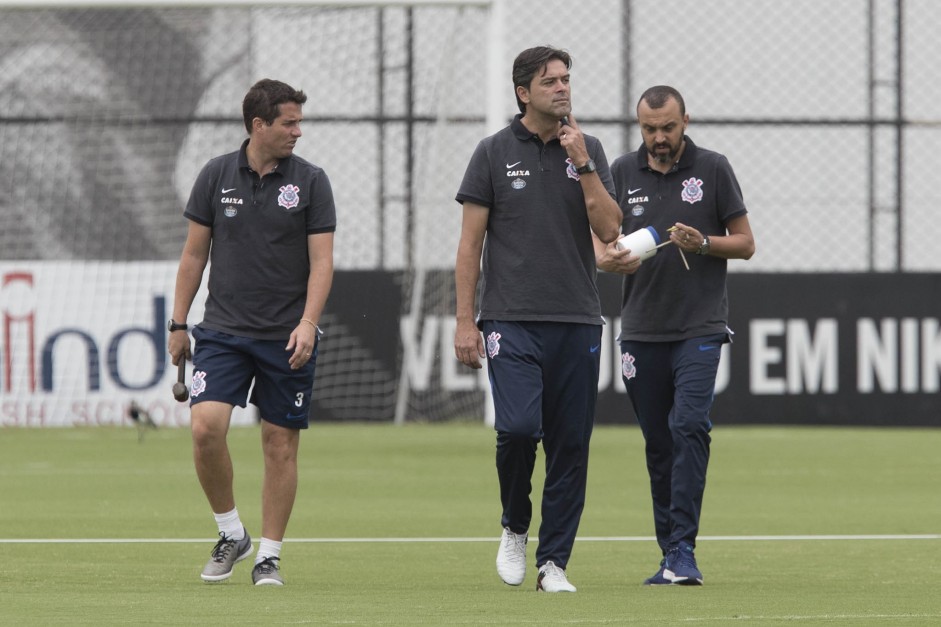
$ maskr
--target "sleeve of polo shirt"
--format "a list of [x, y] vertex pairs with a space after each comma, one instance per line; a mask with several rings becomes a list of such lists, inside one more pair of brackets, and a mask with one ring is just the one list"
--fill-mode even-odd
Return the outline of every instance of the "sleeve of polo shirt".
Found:
[[616, 200], [617, 196], [613, 179], [603, 146], [598, 140], [597, 140], [594, 152], [591, 157], [595, 163], [597, 171], [601, 181], [611, 197]]
[[619, 191], [630, 189], [628, 178], [630, 164], [631, 162], [630, 155], [623, 155], [620, 157], [616, 158], [611, 166], [610, 171], [615, 191], [615, 197], [620, 205]]
[[730, 163], [725, 156], [720, 156], [717, 162], [716, 180], [717, 184], [717, 203], [718, 217], [722, 224], [726, 224], [732, 219], [748, 213], [747, 212], [741, 189]]
[[332, 232], [336, 231], [336, 212], [334, 198], [331, 184], [327, 175], [322, 169], [311, 179], [310, 196], [310, 206], [306, 218], [306, 230], [308, 235], [313, 234]]
[[492, 208], [494, 199], [494, 193], [489, 154], [485, 144], [482, 140], [477, 146], [466, 169], [464, 177], [456, 197], [457, 202], [462, 203], [469, 202], [481, 205], [488, 208]]
[[184, 217], [204, 226], [213, 226], [214, 209], [212, 203], [212, 192], [215, 187], [215, 181], [218, 177], [213, 166], [214, 161], [209, 161], [202, 169], [194, 182], [188, 202], [184, 211]]

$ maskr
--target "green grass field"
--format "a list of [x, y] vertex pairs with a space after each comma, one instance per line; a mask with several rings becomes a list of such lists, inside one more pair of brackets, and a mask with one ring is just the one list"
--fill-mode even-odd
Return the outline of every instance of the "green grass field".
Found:
[[[205, 585], [198, 577], [215, 539], [215, 527], [192, 468], [188, 430], [167, 428], [148, 433], [141, 443], [134, 429], [0, 429], [0, 623], [12, 625], [214, 624], [459, 625], [941, 625], [941, 430], [718, 427], [716, 431], [697, 556], [707, 584], [700, 588], [645, 588], [640, 583], [658, 567], [640, 433], [635, 428], [597, 427], [593, 440], [588, 501], [568, 573], [579, 590], [575, 595], [536, 594], [533, 568], [520, 588], [505, 586], [496, 576], [494, 562], [500, 528], [492, 430], [478, 425], [315, 425], [302, 437], [299, 493], [283, 553], [284, 588], [251, 586], [249, 561], [240, 563], [228, 583]], [[258, 428], [236, 428], [230, 433], [240, 514], [254, 536], [259, 533], [260, 448]], [[534, 488], [536, 513], [541, 485]]]

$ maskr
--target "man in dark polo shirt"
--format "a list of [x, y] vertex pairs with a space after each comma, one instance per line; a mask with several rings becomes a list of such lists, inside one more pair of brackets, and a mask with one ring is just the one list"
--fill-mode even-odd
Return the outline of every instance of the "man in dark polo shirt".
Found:
[[646, 442], [646, 456], [651, 485], [656, 536], [663, 556], [658, 572], [644, 582], [648, 585], [702, 585], [703, 579], [694, 555], [711, 441], [710, 413], [722, 343], [730, 341], [726, 281], [727, 259], [749, 259], [756, 250], [741, 190], [728, 160], [723, 155], [697, 146], [685, 133], [689, 120], [681, 94], [671, 87], [659, 86], [647, 90], [638, 101], [637, 116], [644, 144], [637, 151], [618, 158], [611, 167], [623, 216], [623, 232], [627, 234], [649, 226], [675, 244], [641, 263], [639, 252], [595, 242], [599, 268], [624, 274], [620, 337], [623, 380]]
[[[584, 505], [589, 444], [597, 395], [602, 321], [591, 232], [607, 243], [617, 238], [621, 219], [604, 151], [596, 138], [583, 134], [571, 113], [570, 57], [567, 52], [546, 46], [523, 50], [513, 64], [513, 82], [520, 113], [508, 127], [481, 141], [472, 157], [456, 198], [463, 206], [463, 223], [456, 263], [456, 311], [455, 354], [463, 364], [477, 369], [486, 355], [494, 401], [497, 438], [496, 462], [500, 489], [503, 533], [496, 561], [499, 576], [509, 585], [520, 585], [525, 578], [528, 531], [532, 515], [531, 484], [538, 442], [542, 440], [547, 463], [537, 552], [537, 589], [549, 592], [575, 591], [565, 573]], [[480, 279], [480, 301], [475, 312], [475, 295]]]
[[[200, 577], [211, 583], [228, 579], [236, 562], [251, 556], [253, 547], [236, 508], [233, 490], [233, 468], [225, 439], [234, 405], [244, 407], [251, 386], [251, 402], [259, 408], [265, 468], [262, 497], [262, 534], [252, 573], [254, 585], [284, 585], [279, 566], [281, 546], [296, 494], [299, 430], [307, 428], [319, 336], [318, 323], [332, 284], [336, 215], [331, 185], [324, 170], [292, 154], [299, 137], [305, 94], [281, 82], [267, 79], [256, 82], [243, 99], [243, 118], [249, 137], [237, 151], [210, 160], [198, 175], [184, 214], [190, 224], [178, 271], [168, 347], [174, 365], [183, 359], [193, 358], [191, 417], [196, 472], [216, 519], [220, 537]], [[208, 296], [203, 320], [192, 330], [196, 345], [191, 356], [186, 318], [209, 260]]]

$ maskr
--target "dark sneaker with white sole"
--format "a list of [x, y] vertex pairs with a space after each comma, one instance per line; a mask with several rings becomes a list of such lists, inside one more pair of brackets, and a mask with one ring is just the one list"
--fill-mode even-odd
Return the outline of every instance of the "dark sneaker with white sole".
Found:
[[644, 585], [651, 586], [673, 585], [673, 581], [665, 577], [665, 565], [666, 561], [665, 558], [660, 563], [659, 569], [655, 574], [644, 581]]
[[279, 570], [277, 563], [280, 559], [277, 557], [267, 557], [255, 565], [252, 572], [252, 578], [254, 585], [275, 585], [282, 586], [284, 582]]
[[703, 576], [697, 565], [693, 547], [687, 543], [682, 542], [666, 554], [663, 574], [665, 578], [671, 580], [673, 584], [686, 585], [703, 585]]
[[219, 582], [228, 579], [231, 575], [235, 564], [251, 555], [253, 551], [250, 535], [245, 531], [242, 540], [233, 540], [220, 531], [220, 539], [216, 544], [211, 553], [211, 558], [202, 571], [201, 578], [207, 582]]

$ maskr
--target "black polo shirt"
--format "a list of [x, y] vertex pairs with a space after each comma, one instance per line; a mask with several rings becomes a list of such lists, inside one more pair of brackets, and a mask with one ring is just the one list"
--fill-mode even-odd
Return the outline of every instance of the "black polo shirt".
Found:
[[[524, 126], [518, 114], [510, 125], [479, 143], [471, 159], [456, 198], [459, 203], [470, 202], [489, 208], [488, 226], [483, 251], [478, 320], [546, 321], [603, 324], [596, 280], [596, 266], [584, 196], [576, 169], [558, 139], [544, 143]], [[596, 138], [585, 135], [586, 147], [606, 188], [614, 197], [614, 186], [602, 145]]]
[[202, 326], [235, 335], [261, 339], [286, 339], [297, 325], [304, 312], [310, 268], [307, 246], [307, 235], [336, 231], [336, 213], [330, 180], [321, 168], [293, 155], [280, 161], [275, 170], [262, 178], [249, 167], [246, 153], [247, 139], [239, 150], [210, 160], [198, 175], [184, 213], [185, 217], [212, 229], [208, 296]]
[[[648, 226], [654, 227], [665, 242], [668, 238], [667, 228], [679, 221], [707, 235], [725, 235], [727, 221], [747, 213], [739, 184], [727, 159], [721, 154], [696, 146], [689, 137], [685, 137], [686, 146], [678, 163], [665, 175], [649, 168], [646, 148], [619, 157], [611, 166], [619, 203], [624, 215], [622, 231], [626, 234]], [[726, 286], [727, 260], [718, 257], [686, 254], [689, 270], [685, 269], [676, 246], [667, 246], [643, 263], [635, 274], [624, 276], [620, 339], [644, 341], [674, 341], [716, 333], [727, 331], [728, 303]]]

